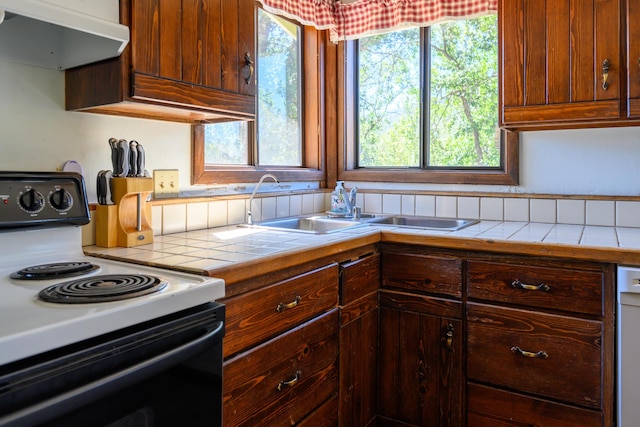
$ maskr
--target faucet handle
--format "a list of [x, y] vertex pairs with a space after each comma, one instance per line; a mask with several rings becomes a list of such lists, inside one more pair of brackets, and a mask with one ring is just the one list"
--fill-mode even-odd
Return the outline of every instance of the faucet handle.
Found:
[[357, 187], [354, 186], [349, 192], [348, 196], [350, 205], [353, 207], [355, 207], [356, 203]]
[[362, 214], [362, 210], [360, 206], [356, 206], [354, 205], [352, 209], [352, 218], [355, 219], [361, 219]]

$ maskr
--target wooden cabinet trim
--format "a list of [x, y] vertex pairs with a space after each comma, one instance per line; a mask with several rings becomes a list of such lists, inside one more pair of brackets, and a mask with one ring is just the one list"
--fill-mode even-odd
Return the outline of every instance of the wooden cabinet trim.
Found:
[[139, 73], [133, 73], [132, 80], [132, 99], [157, 103], [166, 103], [172, 106], [180, 106], [201, 109], [205, 111], [215, 111], [221, 115], [227, 114], [231, 117], [238, 117], [251, 118], [255, 113], [255, 97], [221, 90], [147, 75]]

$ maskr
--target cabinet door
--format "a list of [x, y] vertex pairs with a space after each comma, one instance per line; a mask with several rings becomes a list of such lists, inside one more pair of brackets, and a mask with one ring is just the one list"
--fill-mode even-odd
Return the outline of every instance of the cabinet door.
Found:
[[416, 426], [462, 426], [463, 395], [462, 364], [463, 339], [460, 302], [390, 291], [382, 291], [380, 297], [379, 350], [379, 393], [378, 412], [385, 422], [392, 420]]
[[503, 0], [499, 2], [501, 86], [501, 124], [510, 128], [588, 123], [617, 119], [621, 114], [621, 78], [624, 68], [620, 43], [621, 17], [620, 0]]
[[255, 80], [243, 81], [240, 77], [246, 53], [253, 59], [255, 55], [254, 28], [254, 0], [132, 0], [132, 24], [131, 29], [132, 71], [148, 75], [166, 78], [207, 87], [249, 94], [255, 94]]
[[640, 2], [631, 0], [627, 2], [627, 27], [628, 31], [627, 38], [627, 46], [628, 50], [627, 57], [628, 63], [627, 68], [628, 90], [629, 94], [628, 105], [628, 115], [631, 119], [640, 117], [640, 43], [638, 42], [640, 39]]
[[340, 426], [367, 426], [375, 417], [378, 385], [377, 380], [378, 321], [377, 298], [377, 291], [358, 301], [340, 309], [341, 316], [340, 337], [340, 395], [339, 416]]
[[377, 388], [378, 310], [378, 293], [380, 278], [380, 255], [376, 253], [340, 265], [340, 386], [339, 421], [340, 426], [367, 426], [376, 416]]

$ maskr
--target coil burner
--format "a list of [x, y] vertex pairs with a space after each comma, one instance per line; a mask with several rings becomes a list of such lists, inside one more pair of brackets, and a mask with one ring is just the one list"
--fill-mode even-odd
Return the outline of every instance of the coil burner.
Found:
[[27, 267], [15, 272], [10, 275], [11, 279], [26, 280], [46, 280], [51, 279], [73, 277], [87, 274], [94, 271], [98, 270], [100, 267], [89, 262], [60, 262], [58, 263], [50, 263]]
[[167, 286], [166, 282], [155, 276], [140, 274], [115, 274], [111, 275], [103, 275], [69, 281], [50, 286], [40, 291], [37, 297], [41, 300], [54, 303], [75, 304], [117, 301], [141, 296], [160, 291]]

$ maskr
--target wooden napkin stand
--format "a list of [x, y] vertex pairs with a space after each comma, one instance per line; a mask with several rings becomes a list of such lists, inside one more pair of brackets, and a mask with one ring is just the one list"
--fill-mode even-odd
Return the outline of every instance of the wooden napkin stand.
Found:
[[135, 178], [111, 178], [111, 188], [114, 205], [96, 205], [96, 245], [102, 247], [130, 247], [153, 243], [153, 231], [151, 225], [151, 205], [148, 201], [153, 190], [153, 178], [133, 177]]

